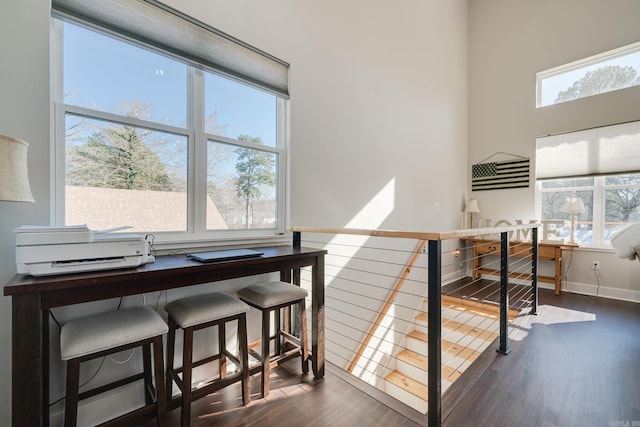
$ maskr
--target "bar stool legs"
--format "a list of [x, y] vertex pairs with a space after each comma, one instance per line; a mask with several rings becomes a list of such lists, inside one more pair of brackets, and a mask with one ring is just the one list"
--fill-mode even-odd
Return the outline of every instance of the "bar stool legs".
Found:
[[[166, 409], [162, 335], [167, 332], [167, 326], [157, 313], [145, 306], [103, 313], [71, 321], [62, 326], [60, 341], [62, 359], [67, 361], [66, 397], [65, 408], [65, 427], [72, 427], [76, 425], [78, 404], [80, 400], [117, 388], [135, 381], [144, 380], [145, 390], [145, 407], [132, 411], [113, 420], [122, 424], [132, 423], [135, 416], [148, 414], [155, 410], [158, 426], [163, 426]], [[80, 363], [137, 347], [142, 347], [143, 359], [143, 372], [81, 393], [79, 391]], [[151, 348], [153, 344], [153, 361], [154, 375], [151, 369]], [[155, 377], [155, 388], [153, 383]]]
[[[191, 421], [191, 402], [236, 382], [241, 382], [243, 405], [247, 405], [250, 401], [248, 352], [247, 337], [246, 316], [249, 306], [237, 299], [223, 293], [205, 294], [170, 302], [165, 308], [169, 316], [169, 329], [167, 343], [167, 369], [166, 376], [167, 398], [172, 398], [172, 386], [174, 381], [182, 392], [181, 423], [183, 427], [189, 426]], [[193, 361], [193, 335], [196, 330], [218, 326], [218, 353], [197, 361]], [[218, 360], [219, 378], [200, 388], [192, 389], [193, 368]], [[227, 350], [225, 328], [226, 324], [237, 320], [238, 356]], [[175, 331], [180, 328], [184, 331], [182, 367], [174, 369]], [[227, 376], [227, 360], [231, 361], [239, 368], [239, 372]]]
[[[270, 390], [270, 376], [271, 364], [281, 362], [290, 358], [301, 356], [302, 371], [304, 374], [308, 373], [308, 347], [306, 313], [306, 301], [307, 291], [289, 283], [276, 281], [248, 286], [238, 291], [238, 297], [249, 305], [261, 311], [262, 316], [261, 341], [261, 355], [254, 355], [260, 360], [261, 384], [261, 396], [266, 397]], [[300, 338], [296, 337], [282, 329], [280, 325], [280, 309], [299, 305], [300, 315]], [[275, 333], [272, 337], [270, 328], [271, 320], [271, 313], [274, 313]], [[281, 339], [286, 343], [293, 344], [292, 348], [283, 348]], [[270, 343], [274, 339], [274, 353], [271, 357]]]

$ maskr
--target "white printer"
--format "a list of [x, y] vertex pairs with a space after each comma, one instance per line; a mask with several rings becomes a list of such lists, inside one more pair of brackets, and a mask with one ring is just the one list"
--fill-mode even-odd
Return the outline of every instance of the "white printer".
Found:
[[17, 273], [22, 274], [29, 274], [36, 276], [62, 274], [135, 267], [155, 260], [151, 253], [150, 241], [140, 234], [104, 232], [90, 230], [85, 224], [81, 226], [50, 227], [44, 226], [22, 226], [14, 229], [16, 240], [16, 253]]

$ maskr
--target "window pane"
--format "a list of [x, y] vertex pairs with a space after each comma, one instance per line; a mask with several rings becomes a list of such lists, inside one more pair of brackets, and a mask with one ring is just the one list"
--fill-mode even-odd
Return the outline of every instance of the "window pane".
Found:
[[605, 182], [606, 186], [613, 185], [633, 185], [640, 186], [640, 174], [636, 174], [634, 175], [623, 175], [607, 176]]
[[276, 148], [277, 100], [276, 96], [261, 91], [225, 78], [209, 73], [205, 73], [205, 132], [212, 134], [224, 136], [235, 139], [240, 139], [244, 136], [261, 139], [264, 145]]
[[574, 238], [577, 243], [591, 243], [593, 240], [593, 191], [580, 191], [576, 192], [570, 191], [560, 191], [556, 192], [542, 192], [542, 220], [566, 220], [565, 225], [557, 231], [558, 237], [568, 241], [571, 233], [571, 227], [570, 223], [571, 217], [571, 213], [564, 210], [565, 204], [569, 197], [576, 196], [580, 198], [584, 206], [584, 212], [575, 212], [575, 236]]
[[[276, 171], [278, 160], [276, 154], [256, 149], [234, 146], [213, 141], [208, 141], [207, 171], [208, 175], [207, 229], [272, 229], [277, 227], [276, 219], [277, 215], [276, 203], [277, 191], [277, 178]], [[242, 139], [262, 146], [260, 139], [247, 137]]]
[[600, 54], [553, 69], [538, 73], [539, 89], [538, 107], [560, 103], [630, 87], [640, 85], [640, 44], [636, 43], [622, 48]]
[[64, 30], [64, 102], [93, 109], [181, 127], [186, 127], [187, 109], [187, 66], [172, 59], [65, 22]]
[[132, 231], [187, 231], [187, 199], [186, 195], [187, 173], [187, 138], [182, 136], [67, 114], [65, 122], [65, 168], [66, 172], [65, 221], [66, 225], [86, 224], [92, 229], [98, 230], [121, 226], [133, 226]]
[[586, 177], [584, 178], [558, 179], [554, 180], [548, 180], [542, 181], [542, 189], [562, 188], [583, 187], [589, 187], [594, 185], [594, 177]]
[[606, 200], [605, 205], [605, 232], [604, 239], [608, 244], [613, 234], [631, 223], [635, 223], [640, 222], [640, 186], [629, 188], [608, 189], [605, 193]]

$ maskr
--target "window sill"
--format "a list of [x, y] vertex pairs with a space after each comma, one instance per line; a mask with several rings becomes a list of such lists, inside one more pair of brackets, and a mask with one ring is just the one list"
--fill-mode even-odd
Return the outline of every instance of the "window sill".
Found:
[[587, 252], [613, 253], [615, 253], [614, 249], [610, 246], [598, 246], [587, 244], [582, 244], [578, 243], [579, 247], [575, 248], [575, 250]]
[[249, 248], [267, 246], [287, 245], [292, 243], [292, 237], [291, 233], [285, 233], [283, 234], [259, 235], [235, 235], [217, 236], [207, 235], [186, 237], [155, 235], [153, 243], [153, 250], [155, 250], [156, 254], [161, 255], [183, 251], [187, 252], [195, 250], [209, 250], [239, 248]]

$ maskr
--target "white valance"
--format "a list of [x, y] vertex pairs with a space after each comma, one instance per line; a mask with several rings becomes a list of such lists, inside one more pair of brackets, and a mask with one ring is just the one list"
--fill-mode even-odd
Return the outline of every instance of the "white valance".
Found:
[[632, 173], [640, 172], [640, 121], [636, 121], [567, 133], [536, 138], [536, 179], [552, 179], [587, 176]]
[[95, 27], [169, 54], [196, 66], [202, 66], [268, 91], [284, 98], [288, 98], [288, 74], [289, 64], [237, 39], [155, 0], [110, 0], [106, 1], [84, 0], [52, 0], [52, 11], [54, 16], [60, 18]]

